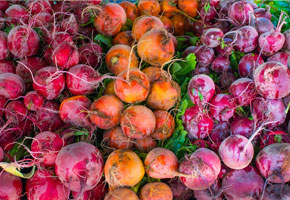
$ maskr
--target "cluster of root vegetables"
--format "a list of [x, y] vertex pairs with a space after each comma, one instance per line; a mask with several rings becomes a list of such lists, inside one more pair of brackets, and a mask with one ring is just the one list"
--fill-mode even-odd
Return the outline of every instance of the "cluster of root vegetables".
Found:
[[[90, 0], [83, 1], [17, 0], [2, 0], [0, 6], [0, 164], [3, 169], [0, 174], [0, 199], [11, 200], [23, 199], [36, 200], [48, 199], [107, 200], [123, 199], [130, 200], [187, 200], [191, 199], [204, 200], [218, 199], [237, 200], [271, 200], [290, 199], [290, 155], [289, 116], [290, 72], [289, 68], [290, 30], [280, 33], [286, 18], [282, 12], [278, 25], [274, 26], [269, 9], [258, 7], [253, 1], [219, 0], [139, 0], [136, 4], [125, 1], [119, 4]], [[176, 152], [163, 148], [165, 143], [181, 128], [175, 124], [180, 103], [183, 99], [179, 80], [175, 80], [171, 68], [175, 62], [186, 62], [186, 57], [195, 54], [197, 65], [189, 75], [190, 79], [186, 94], [192, 106], [188, 107], [181, 118], [188, 137], [195, 149], [179, 159]], [[235, 71], [230, 60], [234, 51], [241, 52], [242, 56]], [[194, 45], [188, 32], [200, 38]], [[112, 46], [104, 46], [108, 38], [112, 40]], [[185, 47], [180, 49], [181, 41]]]

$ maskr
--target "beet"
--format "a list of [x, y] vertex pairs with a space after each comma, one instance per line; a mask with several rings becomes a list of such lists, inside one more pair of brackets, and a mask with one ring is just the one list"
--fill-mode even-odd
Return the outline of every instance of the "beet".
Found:
[[257, 94], [255, 88], [255, 86], [254, 81], [248, 78], [241, 78], [236, 80], [230, 85], [229, 91], [232, 96], [237, 99], [239, 105], [242, 106], [246, 106], [250, 104], [253, 101]]
[[101, 64], [102, 54], [102, 49], [98, 44], [94, 43], [86, 43], [78, 49], [80, 54], [80, 63], [82, 64], [86, 64], [94, 68], [98, 67], [99, 64]]
[[234, 3], [229, 7], [228, 14], [228, 16], [231, 20], [232, 23], [237, 26], [241, 26], [246, 24], [248, 23], [250, 18], [250, 14], [253, 13], [253, 8], [250, 3], [249, 3], [245, 1], [238, 1]]
[[213, 49], [208, 47], [204, 45], [203, 45], [196, 47], [196, 49], [194, 51], [197, 60], [201, 65], [206, 66], [210, 65], [210, 64], [212, 61], [214, 57], [214, 51]]
[[210, 102], [209, 112], [213, 117], [214, 118], [219, 121], [228, 121], [233, 115], [235, 111], [235, 105], [231, 96], [227, 94], [217, 94]]
[[230, 70], [230, 61], [228, 57], [219, 55], [217, 57], [216, 56], [212, 62], [211, 67], [211, 69], [215, 72], [220, 73], [225, 72]]
[[238, 200], [236, 199], [242, 200], [259, 199], [260, 196], [262, 192], [264, 183], [263, 178], [260, 176], [255, 168], [251, 166], [248, 166], [247, 168], [239, 170], [233, 170], [227, 173], [223, 179], [222, 182], [222, 186], [224, 189], [224, 194], [227, 200]]
[[220, 45], [221, 39], [222, 39], [224, 35], [222, 30], [218, 28], [212, 28], [205, 30], [202, 34], [200, 39], [202, 43], [208, 47], [213, 48], [214, 48]]
[[264, 62], [261, 56], [260, 58], [259, 55], [254, 53], [249, 53], [245, 55], [240, 59], [238, 68], [239, 74], [242, 77], [246, 77], [251, 78], [253, 75], [254, 70], [260, 65], [264, 63]]
[[4, 61], [0, 61], [0, 74], [5, 73], [15, 73], [15, 67], [12, 61], [8, 60], [2, 60]]
[[259, 36], [257, 30], [251, 26], [243, 26], [237, 30], [237, 39], [235, 42], [235, 49], [239, 51], [247, 53], [252, 51], [257, 47], [258, 43], [258, 38]]
[[247, 138], [250, 138], [251, 135], [254, 130], [254, 125], [253, 121], [246, 117], [241, 117], [234, 119], [232, 123], [231, 122], [230, 130], [232, 135], [241, 135]]
[[277, 62], [279, 62], [286, 66], [288, 66], [288, 61], [290, 54], [286, 52], [279, 52], [275, 54], [267, 59], [268, 62], [272, 61]]
[[1, 181], [0, 188], [0, 199], [7, 200], [20, 200], [20, 199], [22, 195], [22, 182], [20, 178], [11, 174], [7, 172], [3, 171], [0, 175], [0, 183]]
[[81, 192], [93, 189], [99, 182], [101, 180], [103, 171], [103, 159], [100, 151], [94, 146], [90, 144], [83, 142], [79, 142], [77, 143], [71, 144], [64, 147], [60, 150], [56, 158], [55, 165], [55, 170], [56, 174], [61, 182], [68, 188], [72, 191], [77, 192]]

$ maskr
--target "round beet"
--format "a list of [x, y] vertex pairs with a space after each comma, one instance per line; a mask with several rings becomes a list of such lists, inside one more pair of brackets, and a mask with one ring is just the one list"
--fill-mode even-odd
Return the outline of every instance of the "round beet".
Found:
[[290, 51], [290, 29], [287, 30], [283, 33], [285, 37], [285, 39], [284, 48], [289, 51]]
[[71, 144], [64, 147], [60, 150], [56, 158], [55, 165], [55, 170], [56, 174], [61, 182], [68, 188], [72, 191], [77, 192], [81, 192], [92, 189], [98, 184], [102, 177], [103, 169], [103, 159], [100, 151], [94, 146], [88, 143], [82, 142]]
[[225, 139], [221, 144], [219, 148], [219, 154], [222, 160], [225, 165], [232, 169], [242, 169], [248, 166], [252, 160], [254, 155], [254, 149], [252, 143], [250, 143], [245, 147], [248, 141], [249, 140], [245, 137], [241, 135], [232, 135]]
[[265, 55], [272, 55], [277, 52], [283, 47], [285, 40], [285, 36], [281, 33], [280, 32], [279, 27], [278, 29], [265, 32], [259, 36], [259, 41], [258, 39], [259, 46], [263, 51], [261, 52]]
[[30, 200], [42, 199], [61, 200], [67, 200], [69, 197], [69, 193], [70, 193], [69, 189], [62, 184], [54, 175], [52, 171], [46, 170], [37, 170], [33, 176], [33, 177], [27, 180], [25, 187], [26, 187], [26, 191], [27, 199]]
[[216, 180], [221, 169], [221, 162], [217, 154], [212, 151], [208, 149], [204, 148], [200, 148], [190, 155], [185, 157], [183, 161], [180, 163], [179, 167], [179, 171], [181, 174], [179, 175], [182, 182], [189, 188], [193, 190], [202, 190], [206, 189], [212, 185]]
[[144, 106], [138, 105], [134, 105], [129, 107], [123, 112], [121, 119], [121, 126], [122, 130], [129, 138], [136, 139], [140, 139], [146, 136], [150, 136], [153, 132], [155, 130], [156, 124], [156, 119], [154, 113], [148, 108]]
[[32, 111], [36, 111], [42, 107], [44, 103], [44, 98], [40, 94], [35, 91], [31, 91], [27, 93], [26, 94], [23, 101], [27, 109]]
[[24, 7], [19, 4], [12, 4], [12, 5], [8, 7], [5, 11], [5, 16], [8, 20], [6, 22], [7, 25], [9, 26], [21, 24], [27, 24], [29, 17], [29, 13]]
[[279, 52], [275, 54], [267, 59], [268, 62], [272, 61], [277, 62], [279, 62], [286, 66], [288, 66], [288, 60], [290, 56], [290, 53], [284, 52]]
[[254, 78], [255, 85], [258, 92], [264, 97], [270, 99], [278, 99], [282, 98], [286, 96], [290, 93], [290, 71], [287, 66], [285, 66], [279, 62], [275, 62], [271, 61], [272, 62], [267, 62], [261, 65], [255, 70], [253, 78]]
[[229, 71], [231, 67], [230, 65], [230, 61], [228, 57], [219, 55], [218, 56], [214, 58], [211, 65], [211, 69], [215, 72], [220, 73], [224, 72]]
[[43, 95], [46, 99], [51, 100], [57, 98], [65, 88], [65, 78], [63, 74], [64, 73], [58, 72], [58, 71], [56, 67], [44, 67], [37, 71], [35, 75], [33, 85], [33, 89]]
[[290, 198], [290, 186], [286, 184], [282, 183], [284, 184], [274, 184], [268, 185], [268, 186], [265, 191], [263, 198], [263, 200], [289, 200]]
[[33, 15], [36, 14], [43, 12], [45, 12], [50, 13], [52, 10], [51, 5], [49, 1], [50, 0], [29, 0], [27, 3], [27, 7]]
[[232, 135], [241, 135], [247, 138], [251, 138], [250, 137], [254, 130], [254, 122], [248, 118], [246, 117], [238, 117], [240, 118], [235, 118], [231, 124], [230, 129]]
[[158, 140], [164, 140], [168, 138], [172, 135], [175, 128], [175, 123], [174, 119], [172, 115], [166, 111], [162, 110], [155, 110], [154, 113], [156, 120], [156, 126], [154, 131], [151, 136], [155, 139]]
[[210, 28], [206, 30], [202, 33], [202, 34], [200, 39], [202, 43], [208, 47], [213, 48], [214, 48], [220, 45], [222, 39], [224, 35], [222, 30], [218, 28]]
[[246, 1], [238, 1], [234, 3], [229, 7], [228, 14], [228, 16], [231, 20], [232, 23], [237, 26], [241, 26], [247, 24], [249, 21], [250, 17], [253, 12], [253, 8], [250, 3], [249, 3]]
[[250, 53], [245, 55], [244, 55], [239, 62], [238, 68], [239, 74], [242, 77], [247, 77], [251, 78], [253, 75], [254, 70], [260, 65], [264, 63], [264, 62], [261, 56], [259, 58], [259, 55], [254, 53]]
[[123, 103], [116, 96], [112, 95], [105, 95], [97, 99], [92, 103], [89, 113], [90, 121], [94, 124], [99, 128], [107, 130], [119, 125], [121, 119], [121, 115], [123, 111], [124, 107]]
[[254, 81], [248, 78], [239, 78], [232, 83], [229, 89], [230, 94], [235, 98], [237, 99], [239, 105], [241, 106], [245, 106], [249, 105], [256, 96], [258, 94], [256, 93]]
[[259, 34], [265, 33], [266, 32], [273, 31], [274, 29], [274, 24], [267, 18], [263, 17], [259, 17], [255, 19], [255, 27], [257, 30]]
[[243, 26], [237, 30], [237, 39], [235, 42], [235, 49], [239, 51], [247, 53], [252, 51], [257, 47], [258, 43], [258, 38], [259, 36], [257, 30], [251, 26]]
[[275, 143], [277, 144], [272, 144], [262, 149], [259, 153], [256, 158], [256, 163], [257, 167], [262, 175], [269, 181], [275, 183], [285, 183], [289, 181], [290, 181], [290, 169], [289, 162], [290, 148], [290, 144], [288, 143]]
[[190, 81], [188, 85], [188, 90], [187, 88], [188, 94], [192, 102], [197, 105], [209, 102], [212, 98], [214, 96], [215, 90], [215, 85], [213, 81], [209, 76], [202, 74], [201, 74], [193, 77]]
[[23, 26], [15, 26], [9, 33], [7, 39], [8, 48], [13, 55], [18, 58], [22, 58], [35, 55], [38, 51], [40, 43], [40, 39], [36, 31], [35, 31], [31, 28]]
[[22, 182], [20, 178], [9, 173], [4, 171], [2, 171], [0, 175], [0, 183], [1, 181], [0, 188], [0, 199], [7, 200], [20, 200], [22, 195]]
[[188, 137], [193, 140], [194, 139], [202, 139], [207, 137], [211, 132], [213, 128], [214, 122], [212, 118], [205, 112], [203, 112], [202, 108], [201, 108], [197, 106], [193, 106], [195, 107], [187, 108], [182, 118], [185, 128], [188, 133]]
[[8, 121], [12, 121], [13, 123], [17, 124], [22, 121], [27, 117], [28, 111], [24, 104], [21, 100], [12, 100], [14, 101], [9, 101], [6, 105], [4, 111], [5, 116]]
[[59, 44], [58, 45], [55, 49], [54, 47], [51, 57], [52, 56], [51, 58], [54, 64], [62, 69], [68, 69], [75, 65], [77, 65], [79, 62], [79, 56], [80, 56], [77, 48], [73, 43], [63, 42]]
[[66, 75], [66, 85], [67, 87], [73, 95], [85, 95], [93, 92], [98, 86], [98, 85], [102, 79], [96, 71], [91, 67], [87, 65], [81, 64], [73, 66], [69, 69], [67, 74]]
[[65, 17], [62, 21], [60, 27], [61, 25], [61, 30], [65, 32], [68, 32], [69, 34], [74, 35], [78, 32], [79, 28], [79, 25], [76, 18], [74, 14], [70, 14], [69, 16]]
[[2, 60], [4, 61], [0, 61], [0, 74], [5, 73], [15, 73], [15, 66], [12, 61], [8, 60]]
[[102, 49], [98, 44], [94, 43], [90, 42], [92, 43], [87, 43], [83, 45], [78, 49], [80, 56], [80, 63], [82, 64], [86, 64], [94, 68], [98, 67], [99, 64], [101, 64], [102, 58]]
[[8, 99], [12, 99], [16, 98], [20, 96], [24, 93], [25, 89], [24, 81], [17, 75], [12, 73], [4, 73], [0, 74], [0, 95]]
[[74, 96], [66, 99], [60, 104], [59, 111], [59, 115], [63, 122], [71, 124], [77, 126], [88, 128], [92, 127], [92, 126], [88, 117], [88, 113], [87, 113], [90, 108], [91, 104], [91, 101], [85, 96], [80, 95], [78, 96]]
[[3, 60], [8, 58], [10, 54], [10, 52], [7, 45], [7, 34], [4, 32], [0, 31], [0, 48], [1, 46], [0, 51], [0, 60]]
[[60, 136], [54, 132], [46, 131], [47, 132], [42, 132], [36, 135], [33, 139], [31, 145], [31, 151], [33, 155], [39, 159], [39, 161], [42, 165], [47, 167], [50, 166], [54, 166], [56, 157], [58, 153], [59, 150], [64, 146], [64, 142]]
[[203, 45], [196, 47], [194, 51], [194, 52], [196, 56], [197, 61], [203, 66], [209, 66], [212, 61], [214, 57], [214, 51], [213, 49], [206, 46], [206, 45]]
[[122, 129], [118, 126], [117, 126], [113, 128], [104, 132], [103, 136], [103, 140], [107, 143], [109, 147], [117, 149], [131, 149], [134, 145], [133, 141], [123, 133]]
[[255, 168], [251, 166], [248, 166], [247, 168], [239, 170], [233, 170], [227, 173], [223, 179], [222, 184], [223, 189], [224, 187], [224, 194], [227, 200], [248, 200], [257, 199], [261, 196], [264, 184], [263, 178], [259, 175]]
[[231, 96], [227, 94], [217, 94], [210, 102], [210, 104], [209, 111], [213, 118], [214, 118], [219, 121], [228, 121], [233, 115], [235, 111], [235, 105], [233, 100]]

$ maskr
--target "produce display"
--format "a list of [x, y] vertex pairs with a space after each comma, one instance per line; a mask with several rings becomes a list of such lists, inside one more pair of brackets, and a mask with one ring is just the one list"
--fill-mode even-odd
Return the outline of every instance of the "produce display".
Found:
[[250, 0], [140, 0], [132, 1], [84, 0], [61, 1], [49, 0], [0, 0], [0, 200], [144, 200], [290, 200], [290, 1]]

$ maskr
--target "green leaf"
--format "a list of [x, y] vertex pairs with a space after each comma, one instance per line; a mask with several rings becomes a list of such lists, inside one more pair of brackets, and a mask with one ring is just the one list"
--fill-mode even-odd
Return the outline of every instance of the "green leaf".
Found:
[[231, 68], [233, 72], [238, 72], [238, 67], [240, 59], [245, 55], [245, 53], [237, 51], [232, 51], [232, 55], [231, 53], [230, 58]]
[[179, 76], [183, 76], [188, 74], [194, 70], [196, 66], [197, 63], [195, 54], [194, 53], [190, 53], [186, 58], [186, 62], [180, 64], [182, 67], [182, 69], [178, 71], [174, 74], [172, 75]]
[[281, 135], [275, 135], [274, 139], [277, 143], [281, 143], [282, 139], [283, 139]]
[[204, 7], [205, 11], [205, 13], [209, 13], [208, 12], [210, 8], [210, 4], [211, 3], [207, 2]]
[[95, 42], [100, 42], [104, 44], [108, 47], [111, 47], [112, 45], [112, 39], [111, 37], [107, 37], [100, 34], [97, 34], [94, 39]]
[[193, 46], [197, 45], [195, 44], [200, 41], [200, 38], [195, 36], [190, 38], [190, 42]]
[[82, 131], [78, 131], [73, 134], [76, 136], [89, 136], [88, 131], [86, 130]]
[[121, 31], [125, 31], [132, 30], [133, 22], [132, 20], [128, 19], [127, 18], [126, 22], [122, 27]]
[[203, 95], [199, 92], [201, 91], [198, 91], [198, 95], [201, 101], [203, 100]]
[[35, 170], [35, 166], [33, 166], [31, 171], [28, 173], [24, 173], [20, 172], [18, 166], [14, 163], [12, 163], [0, 162], [0, 167], [2, 167], [4, 171], [5, 171], [13, 175], [26, 179], [30, 179], [34, 174]]

